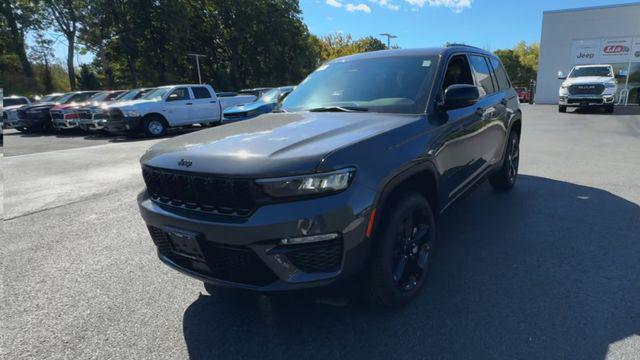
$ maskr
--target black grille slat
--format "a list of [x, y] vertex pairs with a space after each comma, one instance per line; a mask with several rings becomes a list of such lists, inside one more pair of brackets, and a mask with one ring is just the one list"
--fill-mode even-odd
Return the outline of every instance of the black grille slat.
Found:
[[331, 272], [339, 270], [342, 261], [343, 245], [342, 239], [334, 240], [315, 244], [301, 245], [286, 252], [286, 256], [294, 266], [303, 271], [308, 273], [327, 272]]
[[603, 93], [604, 89], [604, 84], [576, 84], [569, 86], [569, 93], [572, 95], [599, 95]]
[[63, 114], [60, 112], [52, 112], [54, 111], [50, 112], [51, 118], [54, 119], [63, 119]]
[[175, 172], [157, 169], [146, 166], [143, 169], [143, 176], [149, 193], [154, 200], [170, 205], [179, 206], [207, 212], [212, 212], [229, 215], [247, 216], [257, 207], [255, 197], [259, 190], [252, 180], [242, 179], [227, 179], [203, 174]]

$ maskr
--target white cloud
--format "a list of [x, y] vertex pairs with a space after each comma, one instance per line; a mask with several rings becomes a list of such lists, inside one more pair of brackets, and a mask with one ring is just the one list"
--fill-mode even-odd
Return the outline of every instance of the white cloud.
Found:
[[471, 8], [472, 0], [405, 0], [406, 2], [415, 7], [421, 8], [426, 5], [436, 7], [445, 7], [451, 9], [455, 13], [461, 13], [464, 9]]
[[391, 0], [368, 0], [372, 3], [378, 4], [381, 7], [396, 11], [400, 9], [400, 6], [397, 5], [392, 3]]
[[356, 5], [349, 3], [350, 4], [346, 4], [345, 9], [349, 12], [355, 12], [359, 11], [367, 13], [371, 13], [371, 11], [370, 7], [365, 4], [361, 3]]
[[326, 4], [330, 6], [338, 8], [342, 7], [342, 2], [341, 4], [340, 0], [326, 0]]

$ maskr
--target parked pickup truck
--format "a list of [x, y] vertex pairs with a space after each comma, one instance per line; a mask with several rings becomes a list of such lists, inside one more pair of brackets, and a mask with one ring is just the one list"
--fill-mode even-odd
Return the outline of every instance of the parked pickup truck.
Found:
[[222, 112], [227, 108], [235, 105], [252, 102], [256, 97], [252, 95], [239, 95], [224, 97], [219, 97], [211, 86], [202, 84], [182, 84], [158, 87], [138, 100], [114, 103], [105, 107], [109, 118], [104, 125], [106, 131], [113, 133], [138, 133], [143, 132], [146, 136], [155, 137], [164, 135], [168, 128], [190, 126], [196, 124], [210, 125], [221, 122]]
[[99, 107], [103, 104], [107, 104], [112, 102], [125, 91], [123, 90], [116, 90], [114, 91], [104, 91], [98, 92], [89, 98], [86, 102], [66, 105], [59, 105], [51, 109], [50, 112], [52, 119], [52, 123], [55, 129], [60, 130], [65, 130], [74, 129], [80, 127], [81, 116], [84, 112], [80, 110], [89, 107]]
[[602, 64], [604, 65], [591, 65], [575, 66], [571, 71], [568, 76], [559, 75], [559, 79], [564, 80], [559, 89], [559, 112], [566, 112], [567, 107], [602, 107], [608, 113], [614, 112], [615, 95], [617, 91], [617, 83], [613, 69], [611, 65]]

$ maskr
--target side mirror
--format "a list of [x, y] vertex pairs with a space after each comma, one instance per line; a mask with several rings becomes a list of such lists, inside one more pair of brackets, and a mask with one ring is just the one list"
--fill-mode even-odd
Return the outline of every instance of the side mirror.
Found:
[[562, 80], [566, 80], [567, 76], [562, 73], [564, 72], [560, 71], [558, 73], [558, 79]]
[[290, 91], [286, 91], [281, 93], [280, 93], [278, 97], [277, 102], [280, 103], [292, 92]]
[[471, 106], [478, 102], [480, 95], [478, 87], [473, 85], [459, 84], [454, 84], [447, 88], [444, 93], [444, 100], [440, 107], [442, 110], [451, 110]]
[[166, 100], [168, 102], [173, 101], [180, 100], [179, 95], [177, 93], [173, 93], [169, 95]]

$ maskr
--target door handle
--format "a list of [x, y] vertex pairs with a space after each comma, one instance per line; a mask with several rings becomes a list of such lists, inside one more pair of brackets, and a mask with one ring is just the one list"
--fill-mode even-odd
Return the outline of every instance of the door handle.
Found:
[[185, 104], [187, 105], [191, 105], [194, 103], [189, 102], [187, 103]]
[[508, 104], [508, 100], [506, 98], [502, 98], [500, 102], [501, 104], [506, 106]]
[[212, 100], [212, 101], [209, 102], [211, 103], [216, 103], [216, 100]]

